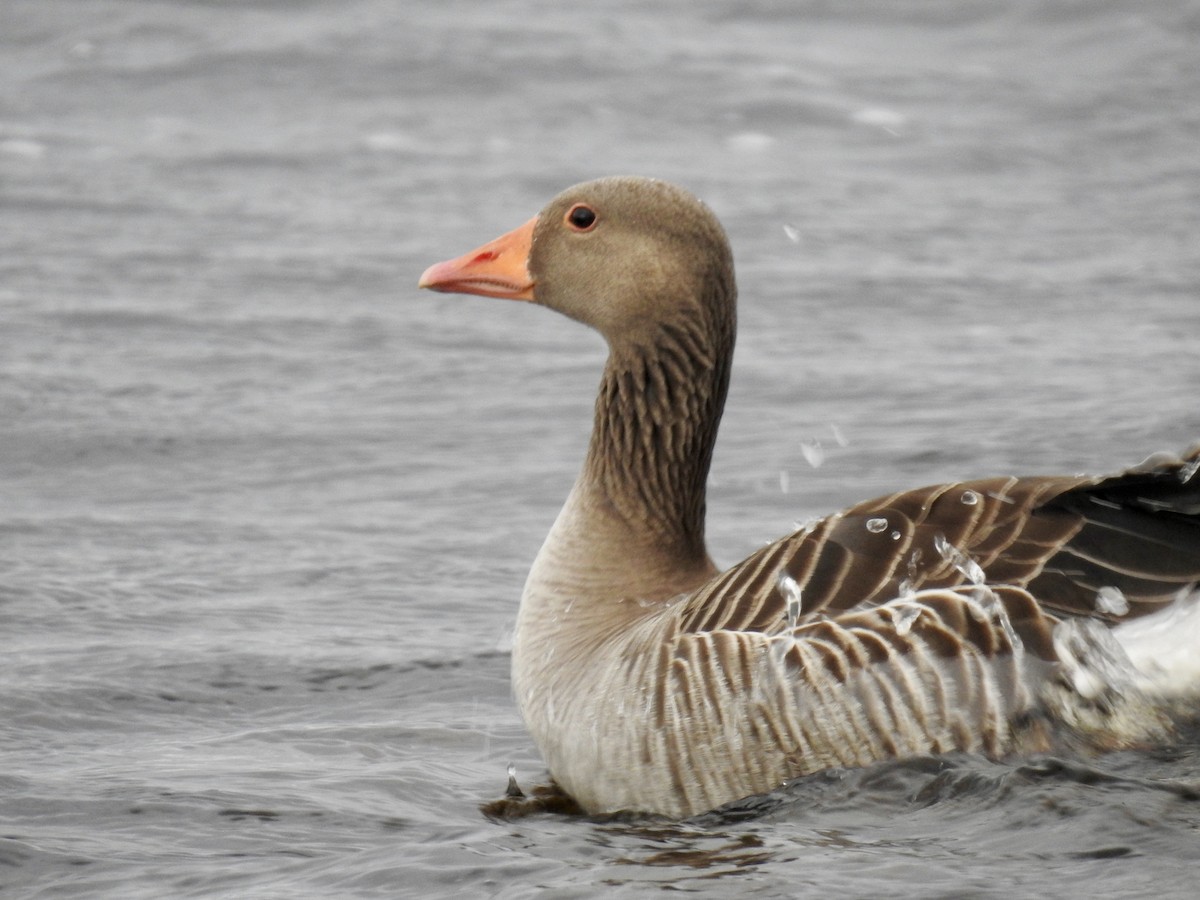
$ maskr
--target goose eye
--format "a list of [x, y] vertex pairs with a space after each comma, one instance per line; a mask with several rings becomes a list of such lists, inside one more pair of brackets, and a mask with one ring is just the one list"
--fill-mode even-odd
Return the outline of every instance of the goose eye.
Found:
[[583, 204], [576, 204], [567, 213], [565, 219], [568, 225], [576, 231], [584, 232], [593, 228], [597, 220], [597, 215], [593, 209]]

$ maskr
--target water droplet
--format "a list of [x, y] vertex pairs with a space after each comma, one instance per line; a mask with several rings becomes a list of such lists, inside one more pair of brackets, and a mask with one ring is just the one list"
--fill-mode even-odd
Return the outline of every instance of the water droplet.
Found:
[[880, 533], [886, 530], [889, 524], [887, 519], [882, 517], [876, 517], [867, 520], [866, 525], [867, 530], [872, 533]]
[[785, 236], [794, 243], [800, 243], [800, 232], [794, 225], [788, 224], [784, 224], [783, 229]]
[[835, 424], [830, 424], [830, 428], [832, 436], [837, 445], [844, 448], [848, 446], [848, 441], [839, 427]]
[[800, 444], [800, 451], [807, 463], [813, 468], [818, 468], [824, 463], [826, 456], [825, 452], [819, 441], [813, 440], [811, 441], [802, 441]]
[[967, 489], [962, 495], [960, 499], [964, 505], [973, 506], [978, 504], [980, 500], [979, 495], [975, 492]]
[[898, 530], [893, 530], [891, 534], [892, 540], [897, 541], [901, 539], [902, 533]]
[[1107, 586], [1101, 588], [1097, 593], [1095, 600], [1095, 607], [1098, 612], [1122, 616], [1129, 612], [1129, 603], [1122, 591], [1115, 587]]

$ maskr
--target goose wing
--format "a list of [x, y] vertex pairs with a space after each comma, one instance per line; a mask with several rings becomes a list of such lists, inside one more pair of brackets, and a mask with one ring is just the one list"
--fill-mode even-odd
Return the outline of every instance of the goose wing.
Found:
[[[1181, 457], [1161, 455], [1116, 476], [996, 478], [930, 486], [870, 500], [818, 521], [759, 550], [697, 590], [679, 612], [682, 634], [724, 630], [772, 633], [826, 617], [868, 609], [918, 590], [953, 588], [976, 583], [1024, 589], [1050, 615], [1089, 615], [1111, 620], [1136, 617], [1160, 608], [1200, 582], [1200, 445]], [[789, 624], [787, 594], [799, 590], [800, 616]], [[1104, 587], [1111, 602], [1096, 602]]]

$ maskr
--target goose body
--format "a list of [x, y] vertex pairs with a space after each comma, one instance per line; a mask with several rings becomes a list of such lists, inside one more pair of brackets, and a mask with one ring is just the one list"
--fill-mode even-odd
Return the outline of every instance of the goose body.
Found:
[[513, 645], [513, 685], [519, 708], [556, 782], [588, 812], [640, 811], [679, 817], [696, 814], [824, 768], [955, 749], [997, 756], [1040, 745], [1048, 719], [1112, 745], [1144, 738], [1162, 728], [1155, 698], [1191, 704], [1200, 684], [1158, 671], [1146, 641], [1148, 619], [1176, 615], [1190, 630], [1184, 660], [1199, 650], [1200, 452], [1155, 459], [1114, 477], [1002, 478], [915, 489], [862, 503], [776, 541], [723, 573], [711, 562], [704, 541], [705, 484], [727, 388], [735, 334], [736, 298], [731, 251], [722, 228], [708, 208], [681, 188], [647, 178], [613, 178], [579, 184], [557, 196], [528, 224], [462, 257], [432, 266], [421, 278], [421, 287], [536, 302], [598, 329], [609, 345], [588, 453], [577, 480], [532, 567], [522, 596]]

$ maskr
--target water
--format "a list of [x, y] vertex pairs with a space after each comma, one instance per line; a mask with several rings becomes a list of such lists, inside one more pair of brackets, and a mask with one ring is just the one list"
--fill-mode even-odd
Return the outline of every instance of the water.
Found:
[[[729, 563], [812, 516], [893, 488], [1005, 472], [1103, 471], [1200, 439], [1200, 241], [1199, 5], [1193, 2], [887, 4], [451, 2], [447, 4], [14, 0], [0, 8], [0, 607], [0, 892], [15, 897], [591, 896], [677, 889], [703, 895], [996, 896], [1191, 896], [1200, 854], [1200, 742], [1113, 754], [1089, 762], [928, 760], [806, 778], [754, 813], [677, 825], [542, 818], [495, 824], [477, 808], [503, 792], [510, 761], [526, 786], [545, 776], [509, 698], [507, 644], [523, 577], [581, 459], [602, 352], [598, 338], [538, 308], [416, 293], [419, 272], [521, 223], [566, 184], [625, 171], [679, 180], [706, 198], [726, 222], [738, 258], [742, 331], [710, 499], [710, 544]], [[805, 448], [832, 434], [815, 469]]]

